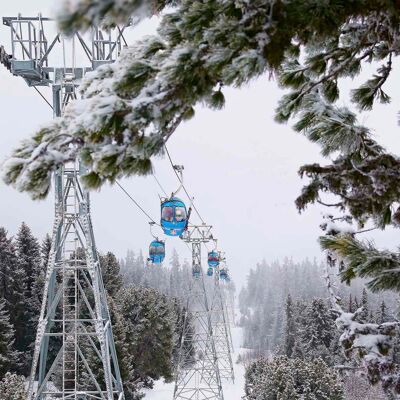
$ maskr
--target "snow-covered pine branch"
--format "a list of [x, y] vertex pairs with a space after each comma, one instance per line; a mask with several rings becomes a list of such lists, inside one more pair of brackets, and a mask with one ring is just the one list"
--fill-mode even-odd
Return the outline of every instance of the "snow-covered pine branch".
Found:
[[372, 242], [366, 242], [356, 239], [353, 235], [345, 234], [339, 234], [335, 236], [331, 235], [321, 237], [320, 242], [322, 249], [327, 250], [334, 258], [338, 257], [343, 263], [343, 268], [340, 273], [342, 280], [348, 283], [355, 277], [361, 277], [368, 280], [367, 286], [373, 291], [386, 290], [400, 291], [400, 257], [398, 253], [393, 252], [386, 250], [378, 250]]
[[[326, 264], [325, 279], [332, 307], [337, 316], [336, 323], [337, 327], [342, 333], [339, 340], [344, 350], [346, 357], [358, 363], [358, 365], [362, 366], [369, 380], [373, 384], [382, 383], [382, 387], [387, 393], [398, 394], [398, 365], [394, 362], [393, 355], [393, 348], [396, 335], [399, 335], [399, 329], [400, 323], [397, 321], [381, 323], [382, 324], [372, 323], [360, 322], [360, 317], [364, 310], [361, 306], [354, 312], [345, 312], [342, 307], [340, 297], [337, 296], [334, 289], [328, 264]], [[331, 259], [335, 259], [335, 254], [332, 254]]]
[[79, 30], [85, 30], [94, 25], [101, 26], [107, 29], [119, 25], [126, 25], [133, 17], [135, 23], [143, 19], [150, 17], [156, 13], [160, 12], [166, 7], [175, 5], [180, 1], [176, 0], [153, 0], [149, 1], [141, 0], [100, 0], [96, 1], [88, 0], [67, 0], [59, 2], [56, 12], [59, 28], [67, 34]]
[[[285, 98], [284, 103], [296, 105], [286, 110], [284, 119], [289, 118], [302, 104], [302, 98], [317, 91], [322, 93], [330, 103], [338, 98], [337, 79], [346, 76], [356, 76], [360, 71], [362, 62], [386, 59], [397, 52], [397, 34], [400, 20], [397, 6], [376, 7], [376, 2], [370, 1], [340, 2], [340, 7], [327, 7], [316, 0], [306, 2], [265, 0], [226, 0], [222, 1], [208, 0], [203, 2], [158, 0], [147, 2], [136, 0], [103, 0], [95, 2], [84, 0], [67, 0], [61, 3], [58, 15], [59, 25], [68, 34], [79, 28], [85, 29], [91, 24], [100, 23], [108, 27], [132, 19], [138, 20], [162, 11], [161, 23], [157, 35], [146, 38], [128, 48], [114, 65], [104, 66], [87, 78], [81, 89], [82, 99], [70, 104], [64, 117], [47, 125], [29, 140], [21, 144], [4, 167], [5, 181], [37, 198], [46, 196], [50, 183], [50, 173], [65, 161], [79, 156], [89, 169], [85, 181], [88, 187], [96, 188], [105, 182], [131, 174], [145, 174], [151, 172], [151, 157], [161, 153], [163, 144], [182, 121], [193, 116], [195, 106], [202, 103], [217, 110], [224, 106], [223, 85], [239, 86], [266, 72], [276, 73], [303, 48], [308, 55], [306, 65], [285, 81], [283, 86], [295, 88], [291, 98]], [[334, 136], [328, 137], [333, 128], [342, 122], [331, 119], [331, 128], [313, 127], [327, 134], [327, 138], [317, 141], [326, 145], [330, 142], [334, 151]], [[390, 68], [382, 72], [383, 78], [375, 83], [380, 86], [374, 93], [383, 100], [382, 86], [390, 72]], [[71, 135], [72, 150], [68, 148], [61, 135]], [[354, 143], [346, 137], [346, 143]]]

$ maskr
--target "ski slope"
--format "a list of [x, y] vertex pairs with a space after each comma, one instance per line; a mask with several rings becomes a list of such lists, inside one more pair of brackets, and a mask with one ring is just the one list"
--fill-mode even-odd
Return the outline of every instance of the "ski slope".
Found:
[[[239, 355], [240, 354], [244, 354], [247, 350], [240, 347], [242, 344], [242, 328], [238, 327], [231, 327], [232, 333], [232, 337], [234, 348], [233, 360], [235, 376], [235, 382], [228, 381], [224, 380], [222, 381], [224, 397], [225, 400], [240, 400], [244, 394], [244, 376], [245, 370], [243, 365], [235, 363]], [[165, 384], [161, 379], [160, 381], [155, 382], [153, 390], [146, 390], [145, 400], [173, 400], [174, 383]]]

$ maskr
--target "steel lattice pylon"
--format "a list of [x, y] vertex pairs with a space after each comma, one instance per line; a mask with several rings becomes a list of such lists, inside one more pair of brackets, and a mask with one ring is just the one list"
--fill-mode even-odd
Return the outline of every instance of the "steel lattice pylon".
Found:
[[[27, 400], [65, 399], [78, 400], [123, 400], [124, 396], [112, 330], [111, 321], [96, 248], [90, 214], [89, 193], [81, 186], [80, 177], [85, 170], [77, 161], [63, 166], [55, 173], [55, 218], [52, 237], [52, 243], [47, 269], [42, 306], [39, 320], [28, 390]], [[71, 67], [65, 66], [65, 42], [58, 33], [51, 42], [47, 41], [44, 26], [50, 19], [40, 17], [20, 17], [3, 18], [3, 23], [11, 28], [12, 48], [11, 71], [14, 75], [23, 77], [29, 86], [52, 86], [54, 116], [60, 116], [68, 102], [76, 97], [75, 91], [85, 73], [102, 64], [113, 62], [116, 54], [120, 51], [123, 29], [119, 28], [112, 39], [112, 33], [103, 34], [99, 28], [93, 28], [89, 45], [78, 33], [72, 38], [73, 58]], [[75, 68], [75, 40], [80, 43], [91, 64], [84, 68]], [[60, 67], [49, 67], [49, 55], [53, 53], [58, 43], [63, 45], [64, 65]]]
[[235, 351], [235, 348], [234, 348], [231, 330], [231, 322], [235, 327], [235, 320], [234, 299], [232, 294], [228, 292], [229, 300], [227, 298], [227, 291], [226, 286], [222, 285], [221, 287], [221, 291], [224, 303], [226, 314], [226, 320], [228, 329], [229, 339], [231, 347], [232, 355]]
[[221, 378], [230, 379], [234, 382], [234, 372], [232, 358], [233, 347], [229, 321], [225, 298], [223, 291], [220, 284], [219, 267], [216, 267], [214, 273], [214, 288], [211, 309], [211, 318], [214, 337], [214, 341], [218, 360], [218, 364]]
[[223, 394], [211, 321], [211, 317], [205, 288], [203, 272], [201, 264], [201, 244], [210, 240], [210, 226], [203, 225], [190, 227], [185, 233], [183, 239], [192, 245], [192, 266], [193, 276], [190, 283], [186, 307], [187, 313], [185, 319], [175, 379], [174, 400], [223, 400]]
[[[234, 292], [230, 286], [230, 280], [228, 281], [225, 279], [219, 279], [220, 290], [222, 298], [225, 314], [230, 345], [232, 354], [234, 353], [234, 347], [232, 338], [231, 327], [231, 322], [235, 327], [235, 307]], [[220, 269], [227, 269], [226, 262], [225, 253], [220, 251], [220, 264], [218, 268], [218, 273], [220, 276]]]

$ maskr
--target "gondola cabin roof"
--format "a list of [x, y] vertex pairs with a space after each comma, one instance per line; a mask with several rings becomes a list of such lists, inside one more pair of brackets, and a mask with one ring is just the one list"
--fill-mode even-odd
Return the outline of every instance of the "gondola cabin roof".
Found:
[[162, 207], [172, 206], [179, 207], [186, 207], [185, 203], [180, 199], [176, 197], [171, 197], [171, 198], [163, 200], [161, 204]]
[[165, 248], [165, 242], [160, 240], [153, 240], [150, 244], [150, 248], [153, 247], [160, 247]]

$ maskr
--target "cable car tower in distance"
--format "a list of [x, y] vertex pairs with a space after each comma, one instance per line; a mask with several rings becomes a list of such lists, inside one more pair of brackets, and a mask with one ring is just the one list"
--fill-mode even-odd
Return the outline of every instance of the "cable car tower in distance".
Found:
[[[192, 318], [186, 317], [182, 336], [177, 368], [175, 374], [175, 381], [174, 400], [223, 400], [223, 394], [217, 356], [216, 351], [207, 296], [204, 281], [204, 276], [201, 261], [201, 246], [211, 240], [211, 225], [199, 225], [189, 226], [182, 236], [183, 241], [192, 245], [192, 277], [189, 288], [186, 309]], [[189, 319], [193, 325], [189, 327]]]
[[218, 257], [219, 261], [218, 264], [215, 268], [214, 275], [214, 287], [213, 296], [211, 304], [211, 321], [213, 330], [215, 347], [218, 360], [218, 364], [221, 378], [226, 379], [231, 379], [234, 383], [234, 371], [232, 359], [233, 347], [232, 339], [229, 320], [224, 294], [220, 284], [221, 282], [220, 272], [221, 264], [225, 266], [225, 257], [221, 256], [221, 251]]
[[[90, 212], [89, 193], [80, 185], [80, 177], [85, 171], [85, 167], [78, 161], [61, 166], [55, 174], [55, 216], [52, 238], [52, 243], [46, 275], [41, 312], [39, 319], [31, 372], [28, 389], [27, 400], [69, 399], [74, 400], [123, 400], [124, 396], [112, 330], [111, 321], [95, 243]], [[9, 57], [3, 50], [1, 61], [13, 75], [22, 77], [30, 87], [51, 86], [53, 99], [52, 106], [55, 118], [61, 116], [67, 103], [76, 98], [76, 90], [86, 72], [91, 71], [103, 64], [113, 62], [122, 48], [124, 28], [117, 28], [112, 32], [104, 33], [98, 28], [92, 28], [90, 40], [86, 40], [77, 32], [69, 41], [56, 32], [50, 42], [47, 38], [47, 30], [50, 19], [39, 17], [3, 17], [3, 24], [10, 28], [12, 52]], [[75, 60], [78, 47], [89, 63], [86, 67], [75, 67]], [[71, 65], [66, 65], [66, 46], [68, 42], [72, 50]], [[51, 66], [53, 58], [64, 61], [64, 65]]]

